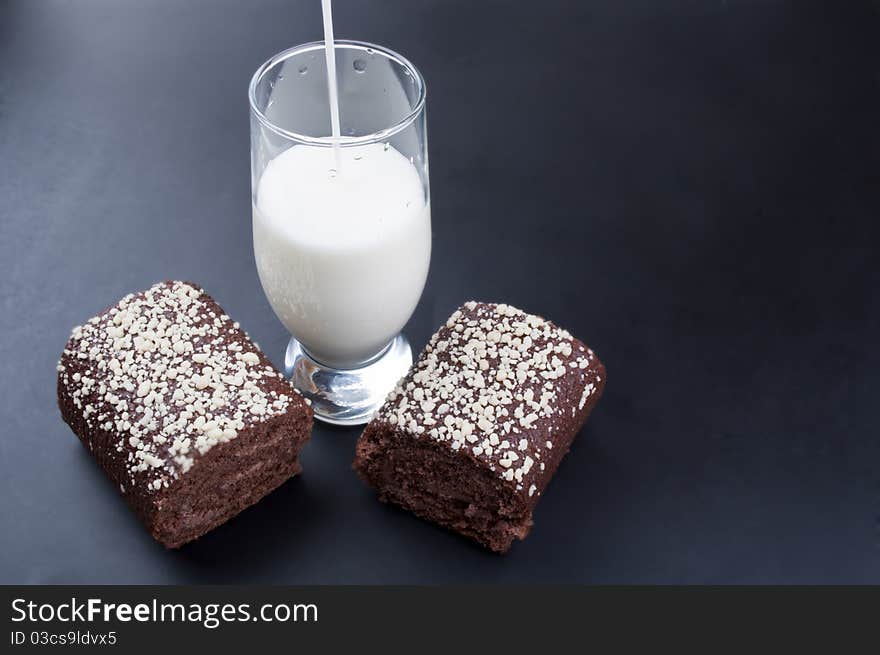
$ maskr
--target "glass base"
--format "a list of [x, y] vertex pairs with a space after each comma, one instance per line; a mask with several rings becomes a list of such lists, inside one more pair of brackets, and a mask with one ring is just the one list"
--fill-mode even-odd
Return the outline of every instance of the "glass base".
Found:
[[295, 338], [290, 338], [285, 355], [285, 374], [304, 397], [309, 399], [316, 418], [325, 422], [338, 425], [358, 425], [367, 423], [399, 380], [404, 376], [412, 363], [412, 353], [410, 345], [403, 335], [399, 334], [380, 354], [359, 368], [351, 369], [336, 369], [314, 360]]

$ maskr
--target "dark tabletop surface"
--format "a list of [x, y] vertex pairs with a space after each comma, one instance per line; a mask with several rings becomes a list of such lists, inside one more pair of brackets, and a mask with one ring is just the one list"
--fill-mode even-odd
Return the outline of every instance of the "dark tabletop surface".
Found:
[[540, 2], [424, 0], [336, 0], [336, 34], [391, 46], [414, 61], [427, 79], [434, 245], [429, 285], [406, 331], [417, 350], [456, 305], [470, 298], [508, 302], [553, 319], [594, 347], [609, 368], [605, 396], [537, 508], [532, 535], [502, 558], [379, 502], [349, 469], [358, 430], [317, 426], [303, 454], [304, 473], [225, 526], [175, 553], [154, 544], [60, 418], [55, 399], [55, 365], [70, 329], [125, 293], [167, 278], [188, 278], [205, 286], [279, 364], [287, 335], [261, 292], [252, 253], [246, 86], [254, 69], [277, 50], [321, 37], [319, 1], [141, 0], [7, 1], [0, 4], [0, 235], [2, 392], [0, 396], [0, 582], [201, 583], [680, 582], [880, 582], [880, 338], [880, 139], [880, 7], [867, 2]]

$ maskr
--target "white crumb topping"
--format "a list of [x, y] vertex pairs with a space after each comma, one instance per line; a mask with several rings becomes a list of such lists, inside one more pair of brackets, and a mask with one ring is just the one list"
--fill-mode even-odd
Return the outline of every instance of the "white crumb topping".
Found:
[[[515, 483], [517, 490], [528, 489], [528, 496], [534, 495], [537, 486], [525, 483], [546, 469], [542, 460], [553, 447], [552, 433], [570, 420], [568, 409], [582, 408], [595, 387], [595, 355], [567, 332], [540, 317], [526, 313], [509, 305], [468, 302], [452, 314], [442, 328], [434, 335], [411, 371], [391, 393], [377, 415], [403, 431], [449, 443], [453, 450], [467, 449], [503, 479]], [[586, 390], [578, 403], [581, 388]]]
[[595, 388], [593, 382], [587, 383], [584, 389], [579, 402], [578, 409], [582, 409], [590, 396], [593, 392]]
[[203, 455], [216, 445], [233, 439], [246, 425], [286, 412], [295, 392], [285, 381], [285, 393], [278, 393], [267, 384], [268, 379], [284, 377], [271, 366], [262, 363], [254, 343], [232, 340], [242, 333], [226, 314], [219, 314], [203, 292], [184, 282], [158, 283], [142, 294], [129, 294], [109, 310], [75, 328], [58, 366], [59, 378], [89, 429], [99, 428], [111, 434], [116, 441], [115, 453], [124, 458], [130, 486], [141, 486], [154, 493], [191, 468], [197, 455]]

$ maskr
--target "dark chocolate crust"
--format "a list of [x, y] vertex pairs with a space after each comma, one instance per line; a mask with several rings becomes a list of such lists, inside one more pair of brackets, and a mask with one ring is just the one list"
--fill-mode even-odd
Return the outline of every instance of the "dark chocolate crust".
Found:
[[82, 326], [75, 328], [58, 365], [58, 401], [62, 416], [159, 543], [174, 549], [224, 523], [299, 472], [298, 452], [310, 435], [313, 411], [247, 336], [199, 286], [183, 282], [163, 282], [142, 293], [129, 295]]
[[354, 468], [362, 478], [379, 492], [379, 497], [470, 538], [492, 550], [505, 553], [516, 539], [523, 539], [531, 529], [533, 509], [601, 394], [605, 383], [605, 368], [592, 350], [553, 323], [506, 305], [470, 302], [458, 309], [437, 333], [362, 434], [357, 444]]

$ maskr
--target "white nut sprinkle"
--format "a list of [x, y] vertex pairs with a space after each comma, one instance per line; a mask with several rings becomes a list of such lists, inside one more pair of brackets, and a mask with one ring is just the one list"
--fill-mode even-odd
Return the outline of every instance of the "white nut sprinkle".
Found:
[[247, 352], [242, 354], [241, 360], [249, 364], [259, 364], [259, 357], [256, 353], [252, 352]]

